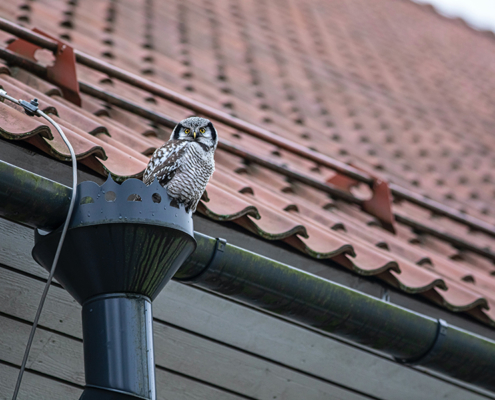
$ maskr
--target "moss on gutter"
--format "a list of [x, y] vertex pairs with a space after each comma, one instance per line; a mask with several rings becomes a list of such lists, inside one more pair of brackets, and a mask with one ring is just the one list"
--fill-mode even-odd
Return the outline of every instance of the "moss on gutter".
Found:
[[68, 209], [72, 190], [65, 186], [25, 170], [16, 167], [10, 164], [4, 162], [0, 162], [0, 180], [2, 183], [0, 186], [0, 216], [10, 220], [34, 227], [46, 230], [50, 230], [54, 229], [62, 224]]

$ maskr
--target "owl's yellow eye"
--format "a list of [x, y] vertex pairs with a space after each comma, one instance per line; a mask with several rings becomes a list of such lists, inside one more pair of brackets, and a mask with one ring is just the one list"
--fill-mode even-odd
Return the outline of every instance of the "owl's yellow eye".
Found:
[[202, 134], [206, 132], [205, 128], [201, 128], [200, 130], [200, 134], [201, 132]]
[[187, 134], [191, 133], [190, 132], [190, 129], [186, 129], [183, 131]]

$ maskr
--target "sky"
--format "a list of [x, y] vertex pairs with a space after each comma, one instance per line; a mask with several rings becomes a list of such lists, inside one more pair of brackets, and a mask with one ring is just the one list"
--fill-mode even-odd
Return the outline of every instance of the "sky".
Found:
[[419, 3], [428, 3], [433, 5], [440, 13], [450, 17], [460, 17], [477, 29], [490, 30], [495, 31], [495, 0], [413, 0]]

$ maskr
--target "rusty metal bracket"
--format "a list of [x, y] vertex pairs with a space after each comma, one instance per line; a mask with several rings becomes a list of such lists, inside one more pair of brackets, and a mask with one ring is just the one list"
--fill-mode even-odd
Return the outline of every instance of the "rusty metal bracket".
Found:
[[[372, 196], [370, 199], [362, 201], [361, 206], [364, 211], [378, 219], [384, 228], [395, 234], [396, 233], [395, 224], [395, 218], [392, 209], [392, 202], [393, 198], [389, 187], [389, 183], [358, 167], [353, 165], [353, 168], [360, 170], [367, 173], [373, 178], [373, 182], [371, 186]], [[347, 192], [351, 193], [351, 188], [356, 186], [362, 182], [360, 182], [342, 174], [336, 174], [336, 175], [328, 179], [327, 183]]]
[[[58, 43], [56, 51], [54, 51], [55, 61], [53, 66], [47, 66], [47, 80], [60, 87], [66, 99], [81, 107], [81, 100], [79, 90], [79, 85], [76, 72], [76, 61], [73, 48], [67, 44], [34, 27], [33, 32], [44, 36]], [[32, 61], [37, 62], [35, 55], [36, 51], [44, 48], [21, 39], [17, 39], [8, 45], [7, 49], [20, 55]]]

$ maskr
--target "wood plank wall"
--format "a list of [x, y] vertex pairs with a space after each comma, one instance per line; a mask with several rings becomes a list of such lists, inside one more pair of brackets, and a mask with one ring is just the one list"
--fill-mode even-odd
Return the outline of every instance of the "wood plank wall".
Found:
[[[233, 400], [238, 399], [294, 400], [345, 399], [478, 399], [494, 398], [477, 390], [463, 388], [415, 369], [398, 365], [390, 359], [341, 342], [325, 335], [207, 292], [172, 281], [154, 303], [155, 358], [159, 399]], [[33, 233], [31, 229], [0, 219], [0, 399], [10, 399], [31, 325], [47, 274], [32, 259]], [[31, 352], [19, 399], [78, 399], [84, 384], [80, 306], [55, 282], [50, 290]]]

